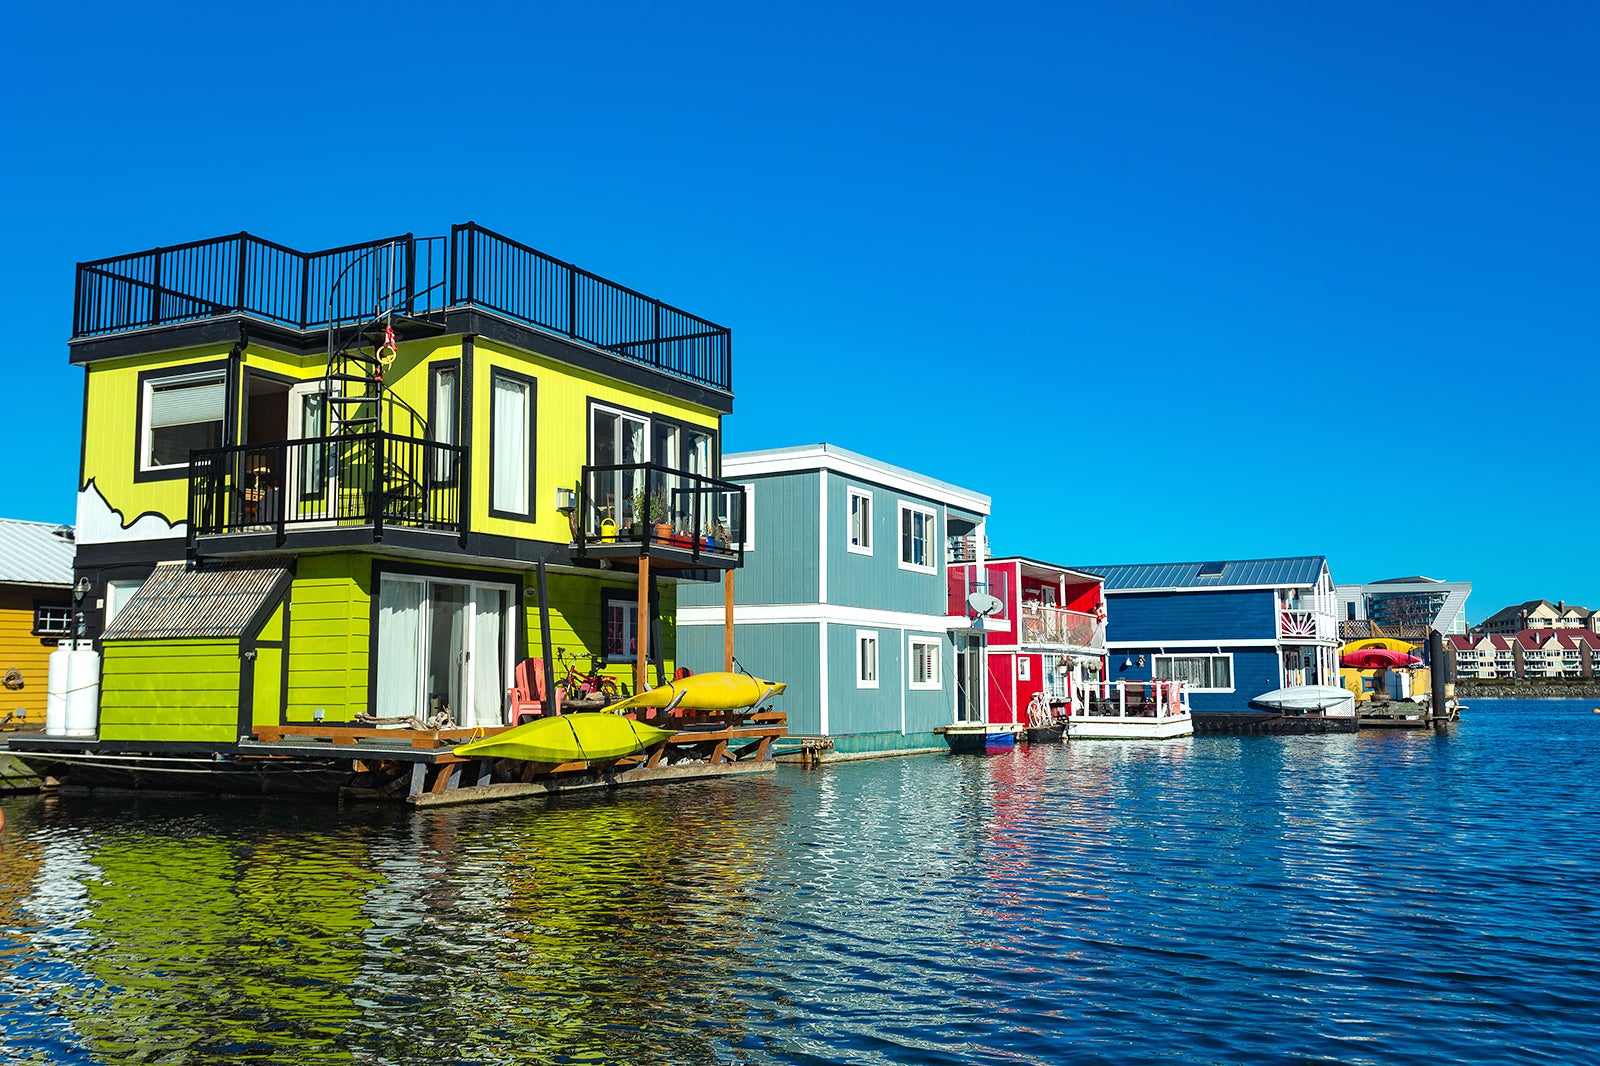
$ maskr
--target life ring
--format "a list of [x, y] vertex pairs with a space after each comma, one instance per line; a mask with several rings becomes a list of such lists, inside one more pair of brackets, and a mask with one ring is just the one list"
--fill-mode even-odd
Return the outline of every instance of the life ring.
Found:
[[397, 343], [391, 323], [384, 326], [384, 341], [376, 350], [375, 357], [382, 368], [386, 370], [392, 366], [398, 354]]

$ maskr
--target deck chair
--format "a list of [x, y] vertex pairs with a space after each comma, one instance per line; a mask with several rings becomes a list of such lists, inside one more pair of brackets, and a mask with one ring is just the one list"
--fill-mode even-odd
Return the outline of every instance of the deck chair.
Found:
[[555, 686], [553, 700], [546, 696], [551, 690], [546, 684], [543, 659], [526, 659], [516, 667], [514, 677], [515, 685], [508, 693], [510, 707], [509, 718], [510, 725], [518, 725], [547, 714], [560, 715], [561, 711], [560, 688]]

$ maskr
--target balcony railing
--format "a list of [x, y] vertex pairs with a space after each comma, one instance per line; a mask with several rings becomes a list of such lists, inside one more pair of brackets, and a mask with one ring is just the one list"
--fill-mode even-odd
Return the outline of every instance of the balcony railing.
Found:
[[390, 312], [420, 317], [455, 307], [476, 306], [694, 382], [724, 390], [731, 390], [731, 343], [729, 330], [468, 222], [453, 226], [449, 237], [418, 238], [408, 234], [317, 252], [302, 252], [243, 233], [78, 264], [72, 336], [80, 338], [233, 314], [245, 314], [303, 332]]
[[1280, 637], [1287, 639], [1338, 640], [1338, 625], [1333, 615], [1318, 611], [1295, 609], [1280, 609]]
[[1103, 650], [1105, 638], [1105, 623], [1095, 615], [1048, 606], [1024, 604], [1020, 612], [1020, 639], [1023, 644], [1045, 645]]
[[281, 538], [289, 531], [369, 526], [378, 540], [386, 526], [461, 534], [463, 530], [461, 507], [468, 464], [464, 447], [379, 432], [354, 437], [321, 437], [191, 452], [188, 517], [192, 536], [274, 532]]
[[581, 550], [616, 554], [618, 549], [637, 552], [655, 545], [685, 553], [692, 560], [704, 557], [724, 566], [730, 560], [741, 566], [749, 521], [744, 487], [734, 483], [653, 464], [621, 464], [583, 467], [573, 535]]

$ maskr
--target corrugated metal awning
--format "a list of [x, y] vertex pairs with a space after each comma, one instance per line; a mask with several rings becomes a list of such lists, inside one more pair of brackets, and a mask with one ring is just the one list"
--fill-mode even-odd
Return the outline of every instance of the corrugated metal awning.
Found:
[[176, 563], [159, 565], [117, 615], [102, 635], [102, 640], [134, 640], [192, 638], [241, 638], [258, 618], [281, 599], [292, 578], [288, 570], [280, 566], [195, 570]]

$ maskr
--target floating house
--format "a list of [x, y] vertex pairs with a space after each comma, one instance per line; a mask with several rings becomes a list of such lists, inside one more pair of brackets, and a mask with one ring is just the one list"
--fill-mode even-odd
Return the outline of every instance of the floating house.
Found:
[[29, 725], [42, 726], [46, 714], [48, 660], [59, 643], [75, 634], [73, 583], [73, 544], [71, 528], [56, 524], [0, 518], [0, 719], [10, 728]]
[[[103, 656], [93, 735], [83, 747], [96, 752], [246, 755], [273, 741], [368, 743], [385, 726], [427, 726], [436, 738], [505, 726], [519, 663], [538, 658], [544, 676], [593, 665], [635, 688], [671, 675], [680, 664], [674, 627], [677, 590], [690, 582], [718, 589], [742, 563], [748, 528], [744, 489], [719, 479], [721, 420], [732, 408], [729, 330], [468, 222], [439, 237], [401, 236], [305, 253], [243, 233], [79, 264], [70, 360], [86, 372], [75, 576], [85, 595], [88, 634]], [[411, 793], [454, 789], [459, 776], [446, 754], [398, 756]], [[688, 664], [698, 671], [726, 666], [718, 654]], [[392, 758], [358, 760], [368, 771]]]
[[1106, 642], [1111, 677], [1127, 680], [1182, 680], [1195, 716], [1196, 731], [1202, 731], [1203, 712], [1243, 712], [1251, 699], [1273, 690], [1296, 685], [1339, 686], [1337, 599], [1324, 556], [1266, 559], [1078, 567], [1103, 578], [1108, 617]]
[[948, 608], [956, 616], [968, 610], [974, 593], [993, 596], [993, 610], [981, 619], [987, 637], [985, 678], [989, 723], [1028, 725], [1030, 707], [1037, 698], [1052, 707], [1086, 713], [1083, 706], [1072, 708], [1075, 694], [1081, 705], [1085, 692], [1097, 687], [1105, 675], [1107, 610], [1101, 576], [1021, 557], [1007, 557], [980, 564], [976, 561], [951, 563]]
[[983, 565], [984, 530], [991, 503], [987, 496], [827, 444], [728, 454], [723, 461], [722, 476], [751, 494], [747, 506], [754, 516], [734, 590], [730, 628], [725, 629], [725, 607], [714, 588], [682, 586], [678, 600], [678, 651], [689, 662], [720, 656], [726, 632], [737, 642], [741, 665], [789, 683], [784, 699], [792, 742], [850, 755], [944, 748], [934, 730], [957, 721], [983, 721], [984, 624], [949, 596], [959, 565]]

